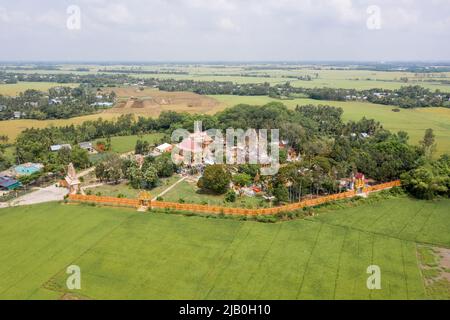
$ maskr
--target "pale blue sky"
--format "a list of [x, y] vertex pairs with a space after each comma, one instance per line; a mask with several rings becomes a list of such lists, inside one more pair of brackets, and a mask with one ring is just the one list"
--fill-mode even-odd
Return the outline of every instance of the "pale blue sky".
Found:
[[[0, 0], [0, 60], [33, 60], [182, 61], [309, 60], [450, 60], [450, 0], [253, 0], [38, 0]], [[78, 5], [81, 11], [81, 29], [74, 31], [66, 27], [68, 5]], [[375, 5], [381, 9], [381, 30], [369, 30], [366, 23], [368, 18], [367, 7]]]

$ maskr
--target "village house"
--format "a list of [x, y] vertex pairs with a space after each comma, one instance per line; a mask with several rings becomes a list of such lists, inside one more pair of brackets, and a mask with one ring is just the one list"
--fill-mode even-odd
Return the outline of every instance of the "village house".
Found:
[[173, 147], [174, 146], [168, 143], [163, 143], [165, 144], [160, 145], [155, 148], [155, 151], [161, 154], [166, 153], [168, 153], [172, 151]]
[[18, 181], [8, 176], [0, 176], [0, 190], [5, 191], [11, 191], [17, 189], [21, 187], [21, 183]]
[[50, 146], [50, 150], [53, 152], [55, 152], [59, 151], [64, 148], [71, 150], [72, 148], [70, 144], [57, 144], [59, 145], [54, 145]]
[[55, 99], [51, 99], [49, 102], [49, 104], [54, 105], [58, 105], [62, 104], [62, 100], [58, 98], [53, 98]]
[[35, 107], [35, 108], [39, 106], [39, 103], [37, 102], [25, 102], [24, 105], [27, 106]]
[[113, 106], [113, 103], [109, 102], [97, 102], [90, 105], [93, 106], [106, 107], [110, 107]]
[[93, 144], [90, 142], [83, 142], [79, 143], [79, 145], [80, 148], [85, 150], [89, 152], [89, 153], [93, 153], [96, 152], [94, 146], [93, 148]]

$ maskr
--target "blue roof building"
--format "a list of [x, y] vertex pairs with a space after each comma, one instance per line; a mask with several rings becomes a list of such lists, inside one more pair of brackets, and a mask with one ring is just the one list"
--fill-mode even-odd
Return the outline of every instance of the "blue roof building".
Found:
[[10, 177], [4, 176], [0, 176], [0, 190], [7, 191], [15, 190], [16, 189], [21, 187], [21, 183], [18, 181]]

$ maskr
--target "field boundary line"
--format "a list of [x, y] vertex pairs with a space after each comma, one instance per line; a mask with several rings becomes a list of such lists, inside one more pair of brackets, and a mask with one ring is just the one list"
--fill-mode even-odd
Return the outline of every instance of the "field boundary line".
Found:
[[413, 217], [408, 221], [407, 222], [400, 230], [397, 234], [397, 236], [401, 236], [400, 235], [412, 221], [414, 221], [417, 216], [424, 210], [426, 204], [424, 203], [423, 203], [421, 208], [415, 212], [414, 217]]
[[[433, 212], [431, 209], [430, 212], [428, 216], [424, 222], [422, 226], [418, 231], [415, 238], [415, 239], [417, 243], [417, 238], [425, 227], [433, 214]], [[434, 209], [436, 206], [436, 204], [434, 204]], [[427, 244], [426, 242], [425, 244]]]
[[303, 286], [306, 274], [308, 270], [310, 261], [312, 259], [313, 253], [317, 245], [319, 237], [323, 227], [324, 223], [321, 223], [321, 224], [318, 231], [313, 245], [309, 256], [307, 261], [305, 265], [305, 269], [303, 273], [301, 282], [296, 295], [296, 300], [299, 300], [299, 296], [301, 293]]
[[[350, 228], [345, 228], [345, 232], [344, 237], [338, 259], [338, 264], [335, 281], [334, 291], [333, 296], [333, 300], [336, 300], [336, 294], [338, 279], [339, 279], [340, 269], [341, 259], [343, 251], [344, 251], [345, 243], [349, 229]], [[359, 247], [359, 242], [358, 245]]]
[[[447, 245], [439, 243], [422, 242], [415, 239], [409, 239], [399, 238], [399, 237], [381, 233], [372, 231], [365, 230], [353, 227], [354, 226], [348, 226], [337, 224], [321, 221], [320, 220], [321, 223], [332, 226], [344, 228], [348, 228], [353, 230], [372, 235], [374, 235], [404, 241], [411, 242], [424, 245], [438, 246], [443, 248], [450, 249]], [[309, 221], [313, 222], [312, 220]]]
[[170, 191], [176, 186], [187, 179], [187, 176], [185, 176], [180, 179], [163, 191], [158, 195], [153, 198], [152, 201], [156, 201], [158, 198], [163, 196]]
[[82, 257], [94, 247], [99, 243], [102, 241], [122, 225], [133, 217], [132, 215], [131, 215], [127, 217], [121, 222], [96, 241], [78, 256], [74, 258], [71, 262], [64, 267], [58, 271], [39, 287], [56, 292], [68, 293], [68, 292], [60, 290], [56, 290], [53, 288], [46, 286], [51, 283], [62, 270], [73, 264]]
[[[258, 268], [259, 270], [267, 256], [267, 255], [272, 248], [275, 241], [277, 239], [282, 228], [282, 224], [279, 224], [279, 226], [276, 232], [271, 240], [270, 244], [265, 251], [263, 255], [258, 263]], [[248, 285], [254, 277], [255, 272], [254, 274], [253, 272], [251, 276], [247, 281], [247, 287]], [[240, 299], [239, 297], [238, 300]]]
[[406, 294], [407, 300], [409, 300], [409, 295], [408, 282], [408, 278], [406, 272], [405, 264], [404, 249], [404, 243], [402, 240], [400, 244], [401, 246], [401, 254], [402, 260], [403, 272], [405, 284]]
[[421, 281], [422, 287], [424, 291], [424, 295], [427, 296], [427, 289], [425, 281], [426, 279], [424, 273], [423, 275], [422, 265], [419, 257], [418, 246], [417, 248], [418, 243], [416, 241], [415, 246], [415, 254], [417, 269], [418, 267], [421, 278]]
[[[216, 281], [218, 279], [219, 275], [223, 273], [228, 267], [231, 263], [233, 259], [233, 255], [236, 250], [236, 248], [231, 248], [234, 242], [235, 242], [235, 237], [228, 247], [224, 251], [220, 258], [220, 261], [226, 261], [226, 265], [222, 270], [218, 270], [217, 275], [214, 277], [215, 279], [212, 286], [208, 290], [204, 299], [208, 300], [208, 297], [212, 291], [215, 287]], [[245, 242], [253, 228], [252, 224], [248, 229], [246, 233], [244, 238], [240, 241], [237, 242], [236, 246], [238, 247], [243, 243]], [[222, 263], [218, 263], [211, 269], [211, 273], [214, 274], [214, 269], [215, 271], [216, 266], [222, 266]], [[228, 259], [225, 257], [226, 253], [231, 247], [230, 253], [230, 257]]]

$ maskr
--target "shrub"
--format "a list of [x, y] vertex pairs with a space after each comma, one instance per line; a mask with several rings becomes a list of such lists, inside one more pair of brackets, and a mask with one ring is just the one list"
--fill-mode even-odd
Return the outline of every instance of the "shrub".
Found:
[[226, 195], [225, 197], [225, 201], [231, 203], [232, 203], [236, 202], [237, 196], [236, 198], [236, 194], [233, 190], [229, 190]]

